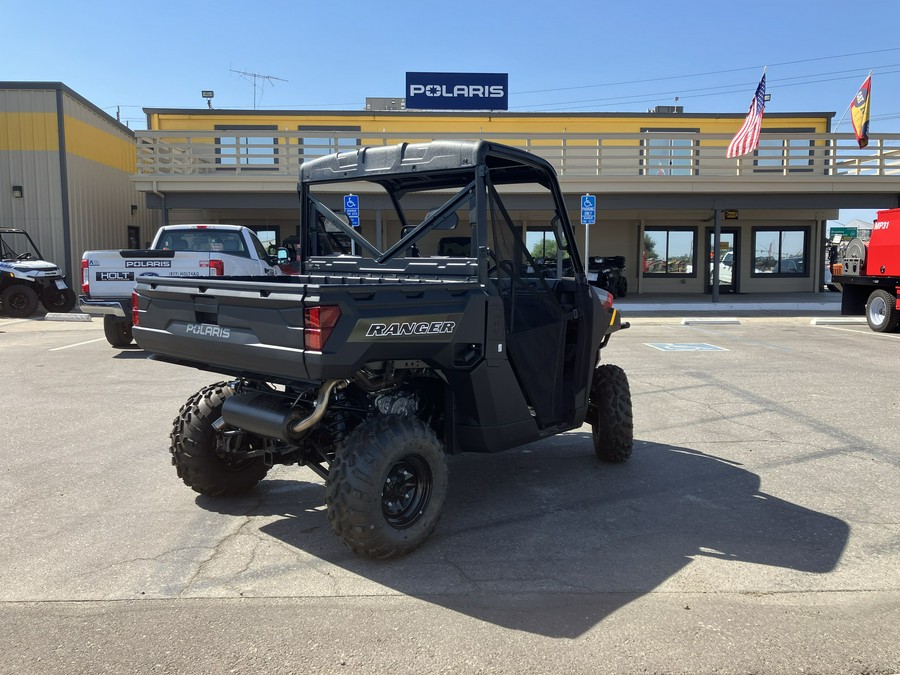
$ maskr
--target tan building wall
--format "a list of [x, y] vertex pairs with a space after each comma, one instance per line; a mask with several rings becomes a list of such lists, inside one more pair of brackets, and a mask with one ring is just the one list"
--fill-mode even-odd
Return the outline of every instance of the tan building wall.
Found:
[[[125, 248], [128, 244], [128, 226], [138, 227], [140, 243], [154, 230], [160, 214], [145, 207], [145, 196], [136, 190], [132, 182], [136, 161], [136, 149], [132, 132], [63, 84], [0, 82], [0, 226], [26, 228], [47, 259], [60, 265], [76, 292], [80, 284], [80, 260], [84, 250], [102, 248]], [[23, 199], [12, 198], [11, 185], [22, 185]]]

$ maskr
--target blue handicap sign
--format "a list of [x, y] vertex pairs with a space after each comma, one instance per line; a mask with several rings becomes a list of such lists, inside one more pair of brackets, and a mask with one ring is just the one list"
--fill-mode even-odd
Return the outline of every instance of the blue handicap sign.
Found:
[[344, 212], [353, 227], [359, 227], [359, 197], [353, 194], [344, 195]]
[[596, 196], [586, 194], [581, 197], [581, 223], [584, 225], [588, 225], [595, 224], [596, 220]]

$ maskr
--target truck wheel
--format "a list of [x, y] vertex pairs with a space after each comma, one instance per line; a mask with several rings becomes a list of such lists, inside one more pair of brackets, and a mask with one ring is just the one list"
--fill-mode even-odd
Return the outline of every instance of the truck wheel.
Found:
[[49, 312], [55, 312], [68, 313], [73, 309], [77, 301], [75, 293], [70, 288], [60, 290], [52, 289], [44, 291], [41, 301], [45, 309]]
[[625, 373], [619, 366], [604, 364], [595, 369], [590, 398], [590, 404], [594, 409], [592, 413], [592, 438], [596, 454], [603, 461], [617, 463], [625, 462], [631, 456], [633, 445], [633, 424], [632, 405], [629, 384]]
[[5, 289], [0, 297], [0, 301], [5, 312], [12, 317], [17, 318], [27, 318], [34, 314], [38, 308], [39, 300], [35, 291], [29, 286], [17, 283], [12, 285]]
[[869, 327], [876, 332], [893, 332], [900, 324], [900, 313], [896, 308], [896, 298], [890, 293], [882, 289], [877, 289], [870, 295], [866, 304], [866, 317]]
[[221, 382], [205, 387], [192, 396], [182, 407], [173, 423], [170, 452], [178, 475], [187, 486], [199, 493], [212, 497], [237, 495], [248, 491], [263, 479], [269, 469], [261, 456], [234, 461], [223, 454], [221, 437], [211, 425], [220, 418], [224, 400], [235, 392], [227, 382]]
[[105, 336], [110, 345], [114, 347], [124, 347], [130, 345], [133, 339], [132, 332], [132, 326], [128, 320], [110, 315], [104, 315], [103, 323]]
[[617, 296], [620, 298], [624, 298], [627, 296], [628, 284], [626, 277], [620, 277], [618, 282], [617, 291]]
[[376, 417], [361, 424], [350, 434], [331, 466], [325, 496], [329, 519], [334, 530], [355, 553], [378, 559], [392, 558], [408, 553], [422, 544], [435, 528], [448, 490], [448, 470], [442, 446], [432, 430], [418, 418], [394, 415]]

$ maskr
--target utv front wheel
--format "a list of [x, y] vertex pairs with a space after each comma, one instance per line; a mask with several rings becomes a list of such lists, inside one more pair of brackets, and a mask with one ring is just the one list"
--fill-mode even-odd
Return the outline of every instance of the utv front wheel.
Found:
[[220, 416], [225, 399], [233, 394], [234, 390], [228, 383], [220, 382], [201, 389], [185, 403], [173, 423], [170, 452], [179, 477], [196, 492], [212, 497], [237, 495], [249, 491], [266, 475], [268, 469], [262, 457], [236, 459], [228, 456], [224, 451], [222, 436], [211, 426]]
[[325, 495], [329, 519], [335, 532], [357, 553], [380, 559], [398, 557], [413, 550], [423, 543], [436, 526], [448, 488], [448, 470], [442, 446], [432, 430], [418, 418], [395, 415], [374, 418], [362, 424], [352, 432], [331, 466]]
[[633, 419], [630, 389], [626, 374], [619, 366], [606, 364], [595, 368], [590, 398], [593, 443], [597, 456], [605, 462], [620, 463], [625, 461], [631, 456], [633, 445]]
[[30, 286], [16, 283], [4, 290], [0, 299], [4, 311], [13, 318], [25, 318], [29, 317], [35, 313], [38, 307], [39, 299], [37, 294]]
[[125, 319], [110, 315], [104, 315], [103, 323], [105, 336], [110, 345], [114, 347], [125, 347], [131, 344], [133, 339], [131, 323]]
[[45, 290], [40, 301], [48, 312], [55, 312], [68, 313], [73, 309], [77, 301], [76, 293], [68, 288], [60, 290], [55, 289], [49, 290]]

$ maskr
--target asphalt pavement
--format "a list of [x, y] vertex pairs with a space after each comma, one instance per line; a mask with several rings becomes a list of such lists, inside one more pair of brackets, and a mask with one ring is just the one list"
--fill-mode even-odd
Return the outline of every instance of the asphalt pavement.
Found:
[[168, 459], [168, 435], [181, 403], [217, 375], [148, 360], [140, 348], [113, 349], [105, 342], [101, 322], [0, 319], [3, 364], [4, 451], [0, 460], [0, 673], [798, 673], [895, 673], [900, 671], [900, 459], [895, 438], [900, 425], [900, 334], [874, 334], [863, 324], [815, 325], [817, 311], [798, 309], [786, 317], [764, 308], [733, 323], [684, 323], [686, 309], [670, 315], [628, 309], [625, 298], [616, 302], [633, 326], [613, 337], [603, 357], [628, 372], [635, 408], [635, 455], [624, 465], [603, 465], [593, 453], [588, 427], [504, 453], [450, 457], [451, 487], [442, 520], [423, 548], [400, 560], [376, 563], [356, 556], [329, 530], [322, 481], [306, 468], [278, 466], [250, 495], [227, 501], [201, 497], [182, 485]]

